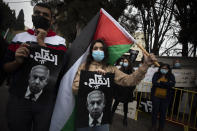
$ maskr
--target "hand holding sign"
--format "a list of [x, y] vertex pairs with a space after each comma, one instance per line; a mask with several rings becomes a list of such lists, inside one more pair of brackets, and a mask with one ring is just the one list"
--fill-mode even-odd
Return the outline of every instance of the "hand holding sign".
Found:
[[23, 44], [21, 44], [19, 48], [16, 50], [15, 55], [15, 59], [16, 63], [21, 64], [22, 64], [25, 57], [29, 57], [28, 56], [30, 52], [28, 48], [26, 48], [30, 46], [29, 45], [25, 43]]
[[96, 72], [100, 74], [105, 75], [106, 73], [106, 71], [100, 68], [95, 70], [97, 71]]

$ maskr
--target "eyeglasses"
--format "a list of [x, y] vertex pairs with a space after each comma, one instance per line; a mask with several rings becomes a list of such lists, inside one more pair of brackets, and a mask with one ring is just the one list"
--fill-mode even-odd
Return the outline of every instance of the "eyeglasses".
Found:
[[35, 10], [34, 13], [36, 15], [40, 15], [42, 13], [44, 17], [50, 17], [50, 15], [48, 13], [39, 11], [40, 10]]

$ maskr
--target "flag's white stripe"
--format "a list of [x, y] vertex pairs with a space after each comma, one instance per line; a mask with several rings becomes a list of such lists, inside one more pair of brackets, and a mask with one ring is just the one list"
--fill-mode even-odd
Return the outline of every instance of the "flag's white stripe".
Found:
[[117, 29], [118, 27], [120, 31], [128, 38], [135, 43], [136, 43], [136, 40], [123, 28], [115, 19], [102, 8], [101, 7], [101, 11], [114, 23], [117, 27]]
[[68, 120], [72, 113], [75, 105], [75, 99], [72, 90], [72, 86], [74, 78], [80, 64], [84, 62], [87, 57], [88, 52], [89, 48], [86, 51], [74, 64], [67, 72], [63, 77], [60, 83], [60, 85], [58, 93], [54, 110], [51, 121], [50, 130], [51, 131], [59, 131], [63, 128], [65, 124]]
[[[30, 42], [37, 42], [37, 36], [29, 34], [28, 32], [21, 32], [23, 33], [15, 34], [17, 35], [13, 38], [12, 42], [17, 43], [19, 42], [24, 43], [30, 40], [32, 41]], [[65, 46], [65, 39], [57, 35], [53, 36], [47, 37], [45, 37], [44, 42], [48, 44], [54, 45], [57, 46], [55, 45], [60, 45], [60, 44]]]

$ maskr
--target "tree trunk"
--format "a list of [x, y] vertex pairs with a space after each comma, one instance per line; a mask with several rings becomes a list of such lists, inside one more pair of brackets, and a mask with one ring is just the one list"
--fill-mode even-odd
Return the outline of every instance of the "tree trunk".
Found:
[[194, 50], [193, 57], [196, 57], [196, 53], [197, 43], [194, 43], [194, 48], [193, 52]]
[[188, 43], [187, 42], [183, 42], [182, 45], [182, 56], [184, 57], [188, 57]]
[[154, 49], [150, 52], [153, 53], [155, 54], [153, 55], [159, 55], [159, 48], [152, 48]]

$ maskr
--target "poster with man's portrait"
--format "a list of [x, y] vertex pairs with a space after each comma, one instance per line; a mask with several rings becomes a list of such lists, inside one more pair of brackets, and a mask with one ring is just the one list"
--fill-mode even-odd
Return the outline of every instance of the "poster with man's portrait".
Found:
[[36, 102], [44, 100], [45, 101], [51, 99], [55, 99], [50, 97], [54, 95], [55, 95], [57, 91], [55, 88], [56, 83], [59, 76], [59, 73], [62, 68], [63, 64], [64, 52], [40, 46], [38, 44], [34, 44], [29, 47], [30, 53], [29, 57], [25, 59], [23, 64], [21, 68], [23, 68], [23, 72], [22, 72], [20, 77], [18, 77], [18, 82], [16, 82], [16, 86], [22, 88], [21, 93], [25, 99]]
[[106, 73], [105, 75], [98, 74], [97, 72], [85, 71], [81, 71], [80, 75], [80, 79], [78, 95], [77, 104], [77, 121], [76, 119], [77, 124], [77, 128], [90, 127], [101, 126], [99, 125], [110, 123], [111, 119], [111, 107], [113, 96], [113, 88], [114, 74], [110, 73]]

